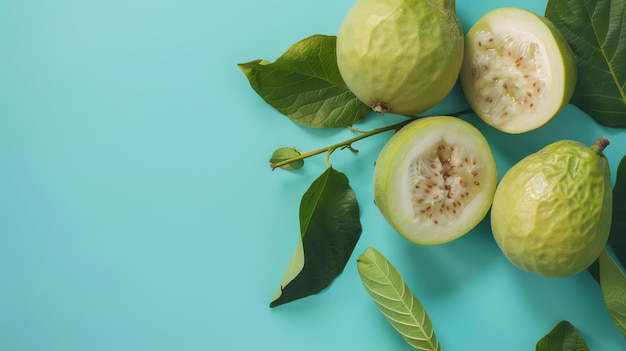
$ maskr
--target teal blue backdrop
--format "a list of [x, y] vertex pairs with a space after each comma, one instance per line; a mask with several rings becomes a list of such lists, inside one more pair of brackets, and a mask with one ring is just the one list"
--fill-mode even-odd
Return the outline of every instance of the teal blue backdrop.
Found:
[[[348, 129], [313, 130], [296, 125], [263, 102], [251, 88], [236, 64], [258, 59], [275, 60], [292, 44], [313, 34], [334, 35], [353, 0], [202, 1], [198, 0], [5, 0], [0, 3], [0, 351], [189, 350], [410, 350], [379, 312], [361, 285], [356, 269], [356, 257], [370, 246], [378, 248], [398, 269], [429, 312], [444, 350], [534, 351], [535, 343], [562, 319], [575, 324], [594, 351], [626, 350], [626, 343], [606, 312], [598, 285], [586, 272], [563, 279], [544, 278], [515, 269], [501, 254], [491, 236], [487, 219], [465, 237], [446, 245], [426, 247], [410, 244], [392, 230], [373, 205], [372, 166], [389, 133], [356, 143], [359, 154], [339, 150], [331, 157], [335, 168], [347, 174], [360, 202], [363, 233], [347, 266], [329, 288], [316, 295], [272, 309], [268, 306], [299, 240], [298, 208], [301, 196], [313, 180], [326, 169], [323, 156], [309, 159], [299, 172], [271, 171], [267, 159], [277, 147], [294, 146], [302, 150], [312, 150], [354, 136]], [[472, 115], [464, 117], [482, 130], [492, 145], [501, 175], [519, 159], [553, 141], [566, 138], [591, 143], [604, 134], [614, 142], [605, 152], [613, 167], [613, 182], [617, 163], [626, 152], [626, 131], [604, 128], [570, 105], [551, 123], [537, 131], [513, 136], [497, 132]], [[499, 6], [520, 6], [543, 14], [547, 2], [538, 0], [458, 1], [458, 14], [466, 30], [485, 12]], [[431, 112], [444, 114], [466, 106], [458, 88]], [[365, 130], [391, 123], [395, 117], [368, 116], [358, 127]]]

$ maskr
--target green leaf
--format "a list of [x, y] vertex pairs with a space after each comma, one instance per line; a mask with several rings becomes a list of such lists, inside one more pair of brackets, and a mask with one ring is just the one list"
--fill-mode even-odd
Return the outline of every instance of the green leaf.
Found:
[[339, 72], [336, 60], [336, 36], [314, 35], [299, 42], [290, 47], [284, 54], [273, 63], [263, 60], [257, 60], [238, 65], [247, 77], [253, 89], [269, 104], [295, 122], [305, 126], [317, 128], [331, 128], [351, 125], [363, 118], [372, 109], [363, 103], [348, 89]]
[[[618, 167], [616, 181], [613, 191], [612, 220], [608, 243], [612, 249], [617, 259], [622, 265], [626, 265], [626, 156], [624, 156], [621, 161]], [[593, 278], [600, 284], [599, 273], [599, 264], [597, 260], [588, 269]]]
[[545, 336], [536, 344], [536, 351], [589, 351], [589, 348], [577, 329], [572, 324], [567, 321], [561, 321]]
[[617, 264], [605, 249], [601, 254], [599, 259], [600, 271], [600, 283], [606, 308], [614, 322], [626, 338], [626, 277]]
[[626, 266], [626, 156], [622, 158], [622, 159], [618, 167], [616, 181], [613, 191], [613, 199], [612, 222], [609, 238], [609, 244], [613, 250], [618, 260], [621, 264]]
[[[276, 164], [280, 162], [286, 161], [298, 156], [301, 155], [300, 151], [294, 148], [290, 147], [283, 147], [274, 151], [269, 161], [271, 165]], [[296, 170], [302, 168], [304, 165], [304, 160], [300, 159], [302, 160], [297, 160], [289, 163], [280, 167], [281, 168], [287, 170]]]
[[623, 39], [626, 35], [626, 0], [549, 0], [546, 9], [545, 15], [565, 37], [574, 53], [578, 71], [578, 80], [571, 102], [587, 113], [599, 123], [606, 126], [626, 128], [626, 43]]
[[327, 287], [344, 269], [362, 232], [359, 209], [355, 193], [349, 185], [348, 179], [344, 174], [330, 167], [313, 182], [302, 198], [300, 206], [300, 219], [301, 239], [289, 264], [279, 287], [269, 307], [275, 307], [319, 292]]
[[366, 290], [377, 306], [393, 327], [402, 335], [409, 345], [419, 350], [430, 351], [440, 351], [441, 347], [435, 334], [432, 323], [422, 304], [410, 290], [397, 270], [380, 252], [370, 247], [357, 259], [357, 266], [361, 279]]

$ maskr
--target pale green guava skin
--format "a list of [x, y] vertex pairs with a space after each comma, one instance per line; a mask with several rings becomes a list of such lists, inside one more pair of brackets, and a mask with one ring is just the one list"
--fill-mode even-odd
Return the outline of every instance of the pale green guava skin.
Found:
[[491, 213], [491, 224], [494, 237], [505, 256], [516, 266], [524, 270], [551, 277], [563, 277], [578, 273], [589, 267], [600, 255], [608, 239], [612, 212], [612, 194], [608, 161], [596, 145], [590, 147], [576, 141], [565, 140], [556, 142], [521, 160], [506, 173], [497, 188]]
[[378, 112], [405, 115], [414, 115], [425, 111], [437, 104], [452, 90], [461, 68], [464, 47], [462, 27], [457, 17], [454, 0], [359, 0], [349, 11], [344, 18], [337, 37], [337, 62], [341, 75], [349, 89], [362, 101]]

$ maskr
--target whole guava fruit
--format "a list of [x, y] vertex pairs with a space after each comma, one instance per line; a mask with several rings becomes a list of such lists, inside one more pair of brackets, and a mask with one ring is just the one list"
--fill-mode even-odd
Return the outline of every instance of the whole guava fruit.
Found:
[[411, 242], [424, 245], [431, 245], [447, 243], [460, 237], [471, 231], [487, 214], [492, 202], [498, 178], [496, 165], [489, 144], [480, 131], [471, 124], [457, 117], [445, 116], [432, 116], [418, 119], [409, 123], [396, 132], [384, 146], [377, 159], [374, 172], [374, 195], [376, 205], [386, 220], [392, 225], [395, 230]]
[[501, 131], [513, 134], [523, 133], [543, 126], [555, 117], [569, 102], [573, 93], [577, 78], [577, 72], [573, 53], [566, 40], [553, 24], [545, 17], [521, 8], [506, 7], [492, 10], [479, 19], [468, 32], [465, 38], [465, 54], [460, 77], [464, 93], [473, 110], [483, 121]]
[[348, 88], [362, 101], [378, 112], [405, 115], [415, 115], [430, 109], [443, 99], [452, 89], [458, 77], [461, 67], [464, 47], [462, 26], [456, 16], [455, 0], [358, 0], [348, 12], [342, 23], [337, 36], [337, 61], [340, 73]]
[[511, 263], [524, 270], [551, 277], [563, 277], [578, 273], [589, 267], [599, 256], [606, 244], [610, 230], [612, 211], [612, 194], [609, 165], [602, 151], [610, 142], [605, 138], [601, 138], [590, 147], [576, 141], [568, 140], [557, 141], [526, 157], [513, 166], [504, 176], [496, 190], [491, 213], [491, 223], [493, 235], [499, 247]]

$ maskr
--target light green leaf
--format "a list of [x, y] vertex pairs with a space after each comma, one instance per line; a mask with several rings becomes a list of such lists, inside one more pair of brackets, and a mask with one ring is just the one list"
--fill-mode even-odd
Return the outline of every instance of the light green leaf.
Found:
[[545, 336], [536, 344], [536, 351], [590, 351], [585, 341], [577, 329], [572, 324], [567, 321], [561, 321]]
[[[298, 156], [302, 154], [300, 151], [292, 147], [283, 147], [274, 151], [269, 161], [272, 166], [280, 162], [286, 161]], [[290, 170], [296, 170], [302, 168], [304, 165], [304, 161], [303, 159], [291, 162], [280, 167], [281, 169]]]
[[419, 350], [430, 351], [440, 351], [441, 347], [435, 334], [432, 323], [422, 304], [410, 290], [397, 270], [382, 254], [375, 249], [370, 247], [357, 259], [357, 267], [364, 286], [370, 296], [394, 328], [402, 335], [409, 345]]
[[295, 44], [273, 63], [263, 60], [257, 60], [237, 65], [247, 77], [251, 86], [259, 96], [272, 106], [295, 122], [305, 126], [317, 128], [331, 128], [351, 125], [359, 121], [372, 109], [363, 103], [348, 89], [339, 72], [336, 60], [336, 36], [314, 35]]
[[354, 191], [349, 185], [348, 178], [340, 172], [330, 167], [313, 182], [302, 198], [300, 206], [300, 219], [301, 239], [283, 277], [275, 295], [269, 307], [275, 307], [319, 292], [327, 287], [344, 269], [360, 236], [362, 230], [358, 203]]
[[578, 78], [572, 102], [601, 124], [611, 127], [626, 128], [626, 39], [626, 0], [549, 0], [547, 6], [545, 15], [554, 24], [567, 40], [575, 55], [578, 71]]
[[626, 336], [626, 277], [619, 267], [608, 252], [605, 249], [600, 256], [599, 260], [600, 270], [600, 283], [604, 299], [605, 305], [612, 319], [621, 332]]

